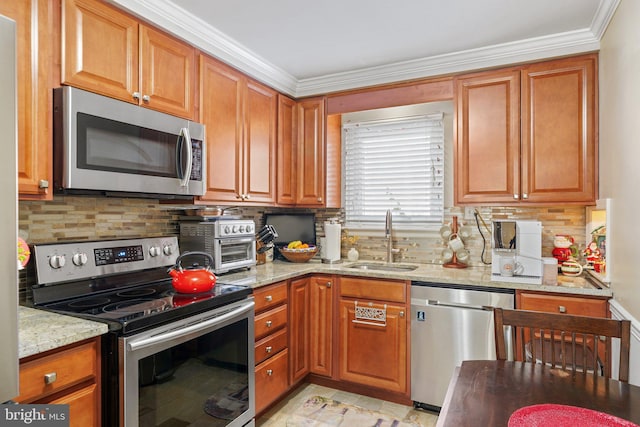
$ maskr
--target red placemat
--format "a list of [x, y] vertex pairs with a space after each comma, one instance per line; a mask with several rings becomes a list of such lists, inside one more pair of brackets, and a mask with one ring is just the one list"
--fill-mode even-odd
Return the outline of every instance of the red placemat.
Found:
[[514, 412], [509, 419], [508, 423], [508, 427], [572, 427], [576, 426], [585, 427], [640, 427], [635, 423], [601, 412], [585, 408], [565, 405], [553, 404], [540, 404], [524, 407], [519, 409]]

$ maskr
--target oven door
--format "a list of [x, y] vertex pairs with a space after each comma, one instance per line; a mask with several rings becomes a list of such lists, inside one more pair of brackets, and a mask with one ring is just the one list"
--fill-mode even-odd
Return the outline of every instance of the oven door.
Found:
[[215, 274], [221, 274], [235, 269], [251, 267], [256, 264], [255, 241], [254, 237], [246, 236], [248, 237], [216, 238], [214, 241], [214, 256]]
[[120, 425], [125, 427], [171, 425], [239, 426], [252, 425], [255, 411], [254, 347], [254, 301], [250, 298], [132, 336], [119, 338], [120, 376]]

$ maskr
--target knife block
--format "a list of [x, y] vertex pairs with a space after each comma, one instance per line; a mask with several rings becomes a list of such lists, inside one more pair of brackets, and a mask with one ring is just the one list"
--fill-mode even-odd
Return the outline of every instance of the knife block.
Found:
[[258, 253], [259, 249], [260, 249], [265, 246], [264, 245], [261, 241], [257, 240], [256, 243], [256, 264], [258, 265], [265, 264], [266, 262], [267, 252], [262, 253]]

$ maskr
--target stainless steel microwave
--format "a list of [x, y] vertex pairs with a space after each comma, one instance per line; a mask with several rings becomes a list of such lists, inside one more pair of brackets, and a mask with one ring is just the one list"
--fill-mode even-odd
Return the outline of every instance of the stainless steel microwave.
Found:
[[206, 148], [204, 139], [205, 131], [204, 125], [156, 111], [71, 87], [54, 88], [54, 191], [73, 194], [96, 193], [107, 195], [127, 195], [163, 198], [179, 198], [203, 195], [205, 191], [206, 175]]

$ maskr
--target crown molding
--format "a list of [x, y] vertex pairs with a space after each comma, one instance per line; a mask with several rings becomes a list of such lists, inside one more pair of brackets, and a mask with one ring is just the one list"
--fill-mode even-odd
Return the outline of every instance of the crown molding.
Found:
[[618, 5], [621, 0], [601, 0], [590, 28], [453, 53], [321, 76], [299, 80], [284, 70], [274, 65], [197, 17], [187, 13], [170, 0], [107, 0], [111, 3], [128, 11], [141, 19], [160, 27], [191, 44], [207, 54], [215, 57], [279, 91], [293, 97], [303, 97], [396, 82], [507, 65], [600, 50], [601, 39]]

